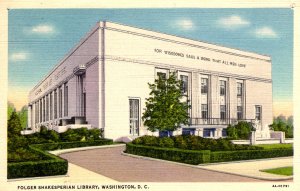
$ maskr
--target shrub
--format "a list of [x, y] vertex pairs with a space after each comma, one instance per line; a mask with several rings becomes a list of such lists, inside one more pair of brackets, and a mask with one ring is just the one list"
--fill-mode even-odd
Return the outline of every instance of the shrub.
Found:
[[12, 162], [8, 163], [7, 170], [7, 179], [14, 178], [32, 177], [39, 176], [49, 176], [66, 174], [68, 170], [68, 162], [64, 159], [58, 157], [40, 149], [33, 146], [29, 146], [30, 152], [36, 154], [38, 154], [43, 157], [43, 160], [36, 161], [16, 162]]
[[281, 157], [288, 156], [292, 156], [293, 154], [293, 149], [291, 148], [288, 148], [284, 149], [268, 149], [252, 150], [248, 150], [228, 151], [221, 151], [211, 152], [210, 155], [210, 162], [223, 162], [227, 161], [246, 160], [255, 159], [268, 158]]
[[67, 173], [68, 169], [68, 163], [66, 160], [58, 158], [58, 159], [47, 160], [41, 161], [20, 162], [16, 163], [8, 163], [7, 172], [7, 177], [8, 179], [17, 178], [34, 177], [39, 176], [47, 176], [62, 175]]
[[250, 133], [255, 130], [252, 126], [251, 123], [244, 121], [239, 121], [238, 124], [237, 124], [233, 126], [229, 125], [226, 129], [227, 136], [232, 139], [249, 139]]
[[182, 137], [184, 136], [175, 136], [174, 138], [173, 136], [174, 142], [174, 144], [176, 148], [185, 149], [187, 149], [188, 145], [187, 147], [187, 143], [186, 143], [184, 138]]
[[274, 119], [272, 124], [268, 126], [271, 128], [269, 129], [276, 131], [280, 131], [285, 132], [285, 138], [293, 138], [293, 130], [294, 128], [292, 123], [293, 122], [289, 123], [284, 119], [279, 118], [281, 117], [277, 117], [277, 119]]
[[142, 137], [143, 143], [144, 145], [149, 146], [158, 146], [158, 142], [159, 138], [154, 136], [149, 136], [147, 135]]
[[24, 147], [26, 148], [28, 144], [28, 143], [27, 139], [23, 136], [14, 136], [7, 139], [9, 140], [7, 140], [8, 146], [8, 152], [14, 152], [16, 149]]
[[233, 144], [229, 139], [218, 138], [220, 139], [213, 139], [205, 138], [193, 135], [178, 135], [180, 136], [168, 137], [163, 137], [163, 138], [151, 136], [144, 136], [136, 138], [132, 143], [135, 144], [149, 146], [154, 146], [171, 148], [175, 148], [193, 150], [209, 150], [213, 151], [246, 150], [257, 150], [262, 149], [261, 147], [246, 145], [237, 145]]
[[46, 137], [47, 133], [48, 132], [47, 127], [46, 127], [42, 125], [40, 128], [40, 132], [39, 133], [42, 137]]
[[53, 143], [49, 143], [32, 145], [31, 147], [37, 148], [37, 149], [49, 151], [61, 149], [75, 148], [80, 147], [93, 146], [108, 145], [113, 143], [113, 141], [109, 139], [101, 139], [103, 140], [87, 141], [67, 142]]
[[126, 144], [126, 153], [134, 154], [144, 156], [156, 158], [173, 161], [186, 163], [189, 164], [195, 164], [205, 163], [209, 162], [210, 158], [210, 154], [209, 156], [210, 151], [201, 151], [185, 150], [174, 148], [163, 148], [150, 146], [136, 145], [131, 143], [127, 143], [129, 144]]
[[143, 137], [138, 137], [131, 142], [134, 144], [136, 144], [143, 145], [144, 141], [143, 142]]
[[59, 134], [55, 131], [53, 130], [49, 130], [47, 136], [48, 140], [52, 141], [53, 142], [59, 142], [60, 138]]
[[235, 127], [231, 125], [228, 125], [227, 129], [226, 127], [226, 133], [228, 138], [234, 139], [238, 139], [238, 137], [237, 132]]
[[102, 136], [101, 134], [101, 130], [99, 129], [92, 129], [88, 131], [88, 136], [87, 140], [89, 141], [96, 140], [100, 140]]
[[60, 134], [60, 139], [64, 142], [68, 142], [81, 141], [83, 137], [83, 136], [77, 133], [81, 131], [79, 131], [74, 129], [69, 129], [65, 132]]
[[17, 162], [32, 161], [36, 161], [48, 159], [45, 156], [39, 153], [34, 152], [31, 150], [27, 148], [19, 148], [15, 150], [13, 151], [15, 152], [8, 152], [8, 162]]
[[253, 150], [249, 149], [247, 150], [225, 151], [214, 151], [204, 150], [200, 151], [192, 150], [186, 150], [174, 148], [163, 148], [150, 146], [136, 145], [129, 142], [126, 146], [126, 152], [132, 154], [144, 156], [166, 160], [181, 162], [191, 164], [196, 164], [205, 163], [212, 162], [210, 163], [243, 160], [258, 159], [265, 158], [269, 158], [289, 156], [293, 156], [293, 148], [269, 149], [261, 149]]
[[174, 142], [172, 138], [168, 137], [164, 137], [160, 139], [159, 140], [159, 146], [162, 147], [173, 148], [174, 146]]
[[[77, 147], [93, 146], [100, 145], [106, 145], [114, 143], [109, 139], [103, 139], [101, 140], [92, 141], [88, 141], [82, 142], [83, 141], [73, 142], [47, 143], [42, 144], [30, 145], [27, 150], [17, 150], [19, 153], [15, 155], [13, 153], [9, 153], [8, 173], [7, 177], [10, 178], [35, 177], [36, 176], [49, 176], [66, 174], [68, 169], [68, 162], [65, 160], [58, 157], [47, 152], [46, 151], [61, 149], [65, 149]], [[28, 159], [30, 161], [24, 161]]]

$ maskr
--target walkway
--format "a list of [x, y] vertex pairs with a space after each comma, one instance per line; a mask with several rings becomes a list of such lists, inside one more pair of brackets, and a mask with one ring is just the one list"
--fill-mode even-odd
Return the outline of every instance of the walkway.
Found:
[[120, 147], [96, 149], [62, 154], [60, 156], [66, 159], [71, 163], [75, 164], [82, 167], [120, 182], [256, 182], [261, 180], [245, 177], [234, 175], [211, 171], [212, 170], [201, 169], [167, 162], [152, 160], [148, 160], [122, 155], [125, 146]]

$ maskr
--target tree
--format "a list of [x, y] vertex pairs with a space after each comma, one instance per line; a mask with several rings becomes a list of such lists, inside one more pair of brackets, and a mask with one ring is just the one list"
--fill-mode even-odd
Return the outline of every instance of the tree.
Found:
[[19, 116], [18, 115], [15, 111], [13, 111], [9, 120], [8, 121], [8, 137], [12, 137], [22, 135], [20, 134], [22, 129], [22, 128]]
[[27, 116], [28, 110], [27, 106], [23, 106], [21, 110], [21, 111], [18, 112], [18, 113], [20, 120], [22, 128], [23, 129], [25, 129], [27, 126]]
[[238, 124], [234, 125], [235, 126], [230, 125], [226, 128], [227, 134], [228, 137], [234, 139], [249, 139], [249, 138], [251, 131], [255, 131], [254, 127], [249, 123], [245, 121], [239, 121]]
[[269, 124], [270, 129], [276, 131], [280, 131], [285, 132], [285, 137], [288, 138], [293, 138], [293, 127], [294, 129], [293, 122], [293, 116], [288, 117], [287, 121], [286, 118], [281, 115], [275, 118], [274, 118], [273, 122], [270, 126]]
[[154, 132], [157, 130], [162, 131], [173, 131], [179, 128], [183, 124], [187, 125], [189, 120], [188, 110], [191, 106], [186, 102], [180, 102], [183, 96], [181, 92], [182, 81], [178, 80], [175, 73], [170, 73], [168, 80], [161, 77], [155, 80], [154, 84], [148, 83], [150, 90], [151, 90], [149, 98], [146, 98], [146, 108], [143, 114], [142, 118], [145, 126], [147, 126], [149, 131]]
[[14, 107], [13, 103], [9, 102], [7, 104], [7, 119], [10, 119], [11, 115], [13, 112], [14, 110], [15, 112], [15, 107]]

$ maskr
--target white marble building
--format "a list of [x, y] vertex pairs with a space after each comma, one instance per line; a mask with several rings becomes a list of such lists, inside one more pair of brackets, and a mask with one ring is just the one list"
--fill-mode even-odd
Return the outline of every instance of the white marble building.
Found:
[[29, 93], [29, 109], [28, 126], [34, 131], [38, 131], [40, 126], [44, 125], [59, 132], [63, 132], [68, 128], [86, 127], [91, 128], [100, 128], [104, 130], [104, 136], [115, 140], [127, 137], [134, 137], [152, 133], [147, 131], [140, 118], [145, 107], [145, 98], [149, 97], [149, 91], [148, 82], [153, 83], [158, 74], [168, 76], [169, 72], [177, 72], [178, 76], [185, 84], [183, 93], [192, 105], [190, 112], [190, 125], [183, 128], [174, 133], [190, 133], [206, 137], [221, 137], [225, 135], [224, 129], [229, 124], [234, 124], [239, 120], [256, 121], [257, 137], [268, 137], [268, 125], [272, 123], [272, 91], [271, 58], [267, 56], [199, 41], [184, 38], [109, 22], [99, 22]]

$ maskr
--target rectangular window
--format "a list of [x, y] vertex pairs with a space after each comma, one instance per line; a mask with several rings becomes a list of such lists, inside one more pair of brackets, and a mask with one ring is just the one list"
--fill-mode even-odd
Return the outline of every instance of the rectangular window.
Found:
[[226, 81], [222, 80], [220, 80], [220, 95], [226, 95]]
[[203, 94], [207, 94], [208, 92], [208, 79], [206, 78], [201, 78], [201, 93]]
[[139, 110], [139, 99], [129, 99], [129, 123], [130, 127], [129, 132], [131, 135], [139, 135], [139, 117], [140, 119]]
[[163, 80], [166, 80], [166, 73], [161, 72], [157, 72], [157, 77]]
[[220, 117], [222, 120], [226, 119], [226, 105], [220, 105]]
[[208, 105], [206, 104], [202, 104], [201, 107], [201, 115], [202, 113], [201, 117], [204, 119], [207, 119], [208, 117]]
[[35, 114], [35, 120], [37, 124], [39, 121], [39, 106], [37, 101], [35, 104], [36, 108], [35, 112], [36, 116]]
[[53, 103], [51, 102], [53, 102], [52, 98], [52, 94], [51, 92], [49, 96], [50, 102], [49, 100], [50, 104], [50, 109], [49, 107], [50, 111], [50, 120], [54, 119], [52, 118], [53, 116], [52, 111], [53, 113]]
[[60, 86], [59, 91], [59, 118], [63, 117], [62, 116], [62, 89]]
[[57, 90], [55, 90], [54, 93], [54, 119], [57, 119]]
[[68, 86], [65, 85], [64, 94], [64, 116], [68, 116]]
[[180, 79], [182, 84], [181, 85], [181, 90], [182, 94], [187, 94], [188, 92], [188, 76], [184, 75], [180, 75]]
[[243, 119], [243, 115], [242, 106], [237, 106], [237, 119], [239, 120]]
[[47, 94], [46, 99], [46, 121], [50, 120], [49, 119], [49, 97]]
[[261, 110], [262, 112], [261, 106], [255, 106], [255, 119], [257, 120], [261, 120]]
[[242, 96], [243, 86], [243, 84], [241, 83], [237, 83], [237, 96]]
[[41, 124], [42, 120], [42, 108], [43, 110], [42, 105], [42, 100], [39, 100], [40, 110], [40, 119], [39, 121]]
[[45, 122], [46, 118], [46, 110], [45, 97], [43, 99], [43, 122]]

